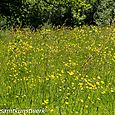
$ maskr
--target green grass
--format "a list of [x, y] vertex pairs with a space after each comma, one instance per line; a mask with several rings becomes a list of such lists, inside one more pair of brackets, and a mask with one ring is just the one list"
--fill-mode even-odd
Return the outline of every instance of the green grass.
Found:
[[[67, 28], [55, 29], [41, 29], [36, 32], [32, 32], [27, 29], [17, 29], [17, 31], [0, 31], [0, 109], [13, 109], [18, 108], [19, 110], [28, 109], [36, 110], [45, 109], [45, 113], [40, 113], [38, 114], [53, 115], [115, 115], [115, 71], [114, 66], [115, 60], [115, 29], [113, 26], [109, 27], [93, 27], [86, 27], [71, 29]], [[7, 113], [14, 115], [18, 113]], [[33, 113], [34, 115], [39, 113]], [[24, 115], [28, 114], [30, 113], [26, 113]]]

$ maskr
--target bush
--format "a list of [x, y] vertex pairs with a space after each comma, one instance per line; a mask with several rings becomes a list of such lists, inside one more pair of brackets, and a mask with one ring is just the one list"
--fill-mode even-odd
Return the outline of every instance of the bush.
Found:
[[62, 25], [75, 27], [76, 26], [80, 26], [84, 24], [95, 24], [99, 25], [106, 24], [111, 24], [115, 22], [115, 11], [114, 9], [115, 5], [114, 0], [101, 0], [103, 1], [97, 0], [89, 0], [91, 1], [83, 0], [40, 0], [5, 0], [0, 3], [1, 4], [0, 7], [2, 16], [6, 16], [7, 24], [15, 27], [18, 25], [18, 26], [23, 27], [28, 26], [36, 29], [36, 28], [40, 27], [46, 23], [50, 25], [53, 25], [58, 26], [58, 25], [62, 26]]
[[114, 0], [103, 0], [99, 2], [101, 3], [98, 5], [97, 13], [96, 11], [95, 14], [96, 15], [94, 15], [96, 23], [99, 25], [105, 25], [109, 24], [110, 25], [114, 23], [115, 23], [115, 4]]
[[0, 29], [3, 29], [7, 27], [6, 17], [2, 17], [0, 14]]
[[3, 4], [2, 7], [8, 10], [9, 12], [8, 14], [3, 12], [2, 13], [7, 16], [7, 20], [12, 24], [10, 25], [19, 25], [23, 27], [23, 26], [27, 25], [35, 27], [35, 28], [39, 26], [44, 24], [45, 23], [49, 23], [55, 25], [65, 25], [69, 26], [80, 25], [83, 23], [84, 18], [86, 18], [86, 16], [84, 12], [88, 10], [90, 7], [90, 5], [82, 1], [84, 0], [77, 0], [79, 1], [73, 0], [68, 1], [66, 0], [63, 1], [59, 0], [51, 0], [47, 1], [47, 0], [36, 1], [34, 2], [30, 1], [26, 1], [24, 2], [23, 0], [13, 1], [8, 2], [7, 0], [6, 0], [6, 4], [5, 2], [6, 7], [5, 8]]

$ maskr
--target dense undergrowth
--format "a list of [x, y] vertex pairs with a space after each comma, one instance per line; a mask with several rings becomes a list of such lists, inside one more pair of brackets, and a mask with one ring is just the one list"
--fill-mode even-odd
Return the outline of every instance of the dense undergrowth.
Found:
[[86, 27], [70, 29], [71, 28], [51, 29], [41, 29], [36, 32], [32, 32], [28, 29], [20, 29], [4, 31], [0, 31], [0, 109], [16, 109], [14, 108], [23, 109], [44, 109], [45, 113], [40, 113], [38, 114], [55, 115], [115, 115], [115, 71], [114, 67], [115, 57], [115, 27], [98, 27], [92, 26], [90, 27]]
[[0, 0], [0, 28], [4, 29], [14, 27], [26, 27], [30, 26], [30, 28], [40, 28], [46, 24], [54, 26], [60, 26], [58, 25], [65, 26], [69, 26], [73, 27], [85, 25], [95, 25], [102, 26], [115, 24], [115, 1], [113, 0]]

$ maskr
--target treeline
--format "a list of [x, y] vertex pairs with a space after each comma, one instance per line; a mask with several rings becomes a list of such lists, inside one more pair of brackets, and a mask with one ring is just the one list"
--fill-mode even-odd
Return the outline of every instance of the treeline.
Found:
[[109, 24], [110, 25], [114, 23], [115, 23], [115, 1], [113, 0], [0, 0], [0, 26], [1, 28], [8, 27], [12, 27], [10, 26], [17, 27], [15, 26], [25, 27], [30, 26], [28, 27], [36, 28], [40, 27], [47, 23], [48, 24], [56, 26], [60, 25], [60, 26], [64, 25], [65, 26], [72, 26], [72, 27], [84, 25], [84, 24], [91, 25], [91, 24], [96, 25], [105, 25]]

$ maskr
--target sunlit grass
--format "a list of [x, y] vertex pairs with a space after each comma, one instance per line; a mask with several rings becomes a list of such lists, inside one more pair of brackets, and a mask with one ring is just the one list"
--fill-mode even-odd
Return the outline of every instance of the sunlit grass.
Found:
[[27, 29], [12, 31], [0, 31], [0, 109], [12, 109], [16, 108], [23, 109], [40, 109], [44, 107], [46, 115], [84, 115], [114, 115], [115, 111], [115, 73], [114, 65], [115, 61], [115, 27], [97, 27], [93, 26], [91, 27], [86, 27], [71, 29], [63, 28], [54, 30], [52, 29], [41, 29], [36, 32], [32, 32]]

